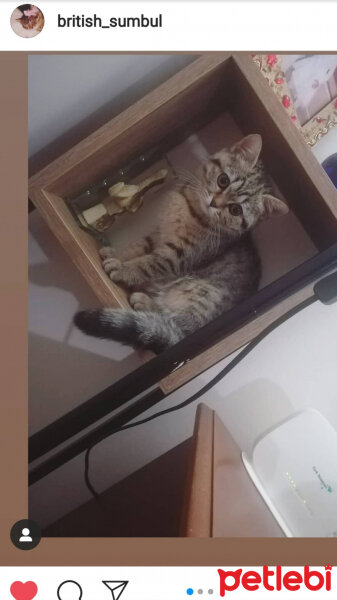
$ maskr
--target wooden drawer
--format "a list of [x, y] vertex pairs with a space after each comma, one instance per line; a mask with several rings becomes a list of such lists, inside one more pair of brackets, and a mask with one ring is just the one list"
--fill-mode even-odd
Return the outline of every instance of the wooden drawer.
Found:
[[241, 451], [216, 413], [204, 404], [199, 404], [197, 408], [195, 424], [191, 447], [189, 467], [186, 482], [185, 500], [181, 520], [181, 537], [218, 537], [223, 538], [246, 537], [282, 537], [283, 533], [249, 477], [242, 462]]
[[[103, 305], [113, 307], [128, 306], [125, 292], [109, 279], [102, 269], [96, 241], [85, 231], [80, 228], [67, 206], [66, 200], [74, 197], [105, 177], [107, 173], [118, 169], [136, 156], [169, 139], [171, 144], [182, 139], [185, 131], [193, 129], [193, 123], [215, 119], [224, 111], [230, 113], [243, 134], [260, 133], [263, 139], [263, 161], [306, 233], [311, 239], [318, 251], [325, 249], [337, 241], [337, 202], [335, 189], [281, 106], [248, 54], [215, 53], [201, 56], [166, 82], [106, 124], [31, 178], [29, 182], [29, 196]], [[310, 287], [288, 299], [250, 324], [172, 374], [162, 382], [162, 388], [167, 392], [177, 387], [244, 344], [267, 324], [310, 293]], [[141, 218], [141, 212], [130, 218]]]

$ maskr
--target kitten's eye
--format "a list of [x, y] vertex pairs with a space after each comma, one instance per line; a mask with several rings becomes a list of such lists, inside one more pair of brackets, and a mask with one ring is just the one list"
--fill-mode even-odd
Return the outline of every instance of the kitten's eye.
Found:
[[221, 189], [225, 189], [229, 186], [230, 182], [228, 175], [226, 173], [222, 173], [218, 176], [217, 180], [217, 184]]
[[241, 206], [242, 205], [233, 203], [228, 206], [228, 208], [230, 213], [234, 216], [239, 216], [243, 214], [243, 211]]

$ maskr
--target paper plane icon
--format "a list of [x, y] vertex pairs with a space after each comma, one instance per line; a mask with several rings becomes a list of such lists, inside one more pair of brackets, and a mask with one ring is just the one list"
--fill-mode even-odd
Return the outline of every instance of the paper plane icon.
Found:
[[112, 599], [114, 600], [118, 600], [129, 582], [127, 581], [102, 581], [102, 583], [106, 585], [110, 590], [112, 594]]

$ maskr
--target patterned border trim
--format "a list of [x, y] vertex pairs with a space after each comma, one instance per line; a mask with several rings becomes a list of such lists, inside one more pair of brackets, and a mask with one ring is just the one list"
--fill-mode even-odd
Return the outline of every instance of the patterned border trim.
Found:
[[302, 126], [302, 132], [307, 143], [312, 147], [335, 126], [337, 125], [337, 99], [335, 99], [325, 107], [311, 119], [307, 123]]

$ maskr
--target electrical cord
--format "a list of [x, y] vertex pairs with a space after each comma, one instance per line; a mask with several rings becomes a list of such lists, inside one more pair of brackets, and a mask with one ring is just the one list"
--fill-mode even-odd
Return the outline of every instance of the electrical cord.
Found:
[[271, 333], [290, 318], [305, 308], [311, 305], [318, 300], [322, 300], [318, 294], [309, 297], [298, 305], [288, 311], [268, 326], [249, 343], [211, 380], [197, 392], [184, 401], [170, 408], [158, 412], [148, 417], [123, 426], [103, 435], [99, 438], [86, 450], [85, 457], [85, 467], [84, 474], [85, 484], [91, 493], [97, 500], [101, 500], [100, 494], [95, 489], [90, 480], [89, 472], [90, 470], [90, 453], [95, 446], [106, 438], [119, 432], [127, 430], [144, 424], [165, 415], [182, 409], [194, 402], [211, 389], [236, 367], [255, 347]]

